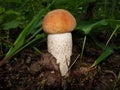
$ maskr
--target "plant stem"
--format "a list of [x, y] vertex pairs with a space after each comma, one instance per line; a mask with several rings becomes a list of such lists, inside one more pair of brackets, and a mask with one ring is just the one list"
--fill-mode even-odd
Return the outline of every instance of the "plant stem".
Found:
[[33, 49], [39, 54], [42, 55], [43, 54], [39, 49], [34, 46], [33, 45]]
[[82, 62], [83, 52], [85, 47], [86, 39], [86, 35], [85, 35], [83, 43], [81, 52], [80, 57], [80, 65]]
[[117, 30], [120, 26], [120, 25], [117, 25], [116, 27], [110, 36], [106, 43], [105, 48], [106, 48], [111, 39]]
[[37, 30], [26, 42], [28, 42], [36, 36], [42, 29], [43, 28], [41, 28]]
[[[41, 34], [37, 37], [36, 37], [27, 43], [22, 46], [22, 47], [17, 50], [16, 51], [13, 55], [17, 54], [19, 52], [34, 42], [40, 39], [45, 37], [45, 36], [44, 32], [43, 34]], [[44, 39], [41, 41], [42, 42]]]
[[[0, 67], [9, 59], [16, 54], [31, 44], [36, 41], [45, 37], [45, 34], [39, 34], [41, 35], [37, 36], [33, 39], [27, 43], [22, 46], [22, 47], [18, 49], [11, 55], [3, 58], [0, 62]], [[44, 39], [43, 38], [43, 40], [44, 40]]]

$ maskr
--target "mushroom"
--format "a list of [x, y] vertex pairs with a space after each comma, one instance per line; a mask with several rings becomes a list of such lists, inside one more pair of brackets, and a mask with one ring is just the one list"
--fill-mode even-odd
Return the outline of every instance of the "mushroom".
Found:
[[58, 9], [48, 12], [46, 16], [44, 17], [42, 25], [44, 32], [46, 32], [48, 34], [47, 41], [48, 52], [52, 54], [56, 59], [57, 60], [57, 64], [59, 64], [59, 65], [61, 76], [68, 76], [68, 68], [70, 64], [70, 60], [72, 53], [72, 36], [71, 31], [73, 31], [73, 30], [76, 26], [76, 21], [74, 17], [73, 18], [72, 14], [67, 11], [63, 9]]

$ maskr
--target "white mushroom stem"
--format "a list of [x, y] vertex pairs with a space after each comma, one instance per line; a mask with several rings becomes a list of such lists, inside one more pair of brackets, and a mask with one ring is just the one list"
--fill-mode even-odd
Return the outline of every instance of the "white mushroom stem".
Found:
[[59, 64], [60, 72], [61, 72], [61, 76], [64, 76], [69, 74], [67, 73], [70, 62], [70, 60], [72, 52], [72, 37], [71, 33], [63, 33], [61, 34], [49, 34], [48, 37], [48, 42], [47, 40], [48, 46], [48, 52], [52, 54], [56, 59], [57, 60], [57, 64]]

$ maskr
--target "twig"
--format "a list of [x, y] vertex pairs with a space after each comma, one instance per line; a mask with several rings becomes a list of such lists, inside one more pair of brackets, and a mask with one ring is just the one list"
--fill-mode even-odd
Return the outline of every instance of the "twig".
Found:
[[79, 54], [71, 65], [68, 69], [69, 70], [65, 73], [67, 74], [72, 67], [76, 62], [80, 56], [80, 54]]

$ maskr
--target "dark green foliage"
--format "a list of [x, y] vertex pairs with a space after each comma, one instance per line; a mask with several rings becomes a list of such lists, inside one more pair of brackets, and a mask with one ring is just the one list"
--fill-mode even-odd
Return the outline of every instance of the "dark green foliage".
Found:
[[[0, 0], [0, 32], [4, 32], [6, 34], [2, 35], [0, 33], [0, 38], [9, 40], [11, 38], [9, 34], [12, 30], [22, 30], [18, 37], [15, 37], [16, 39], [13, 45], [9, 48], [9, 44], [2, 44], [6, 42], [4, 42], [0, 44], [0, 47], [4, 47], [3, 46], [9, 49], [10, 50], [7, 52], [5, 52], [6, 56], [5, 58], [8, 57], [10, 57], [14, 55], [29, 45], [30, 45], [40, 38], [46, 38], [41, 30], [42, 30], [41, 26], [42, 20], [45, 14], [49, 11], [54, 9], [61, 8], [65, 9], [71, 12], [75, 17], [77, 21], [77, 25], [76, 30], [84, 32], [84, 35], [86, 35], [86, 37], [95, 31], [95, 34], [100, 32], [99, 31], [100, 30], [101, 31], [105, 30], [102, 28], [107, 27], [109, 27], [110, 30], [109, 33], [113, 33], [112, 34], [108, 40], [106, 47], [110, 47], [109, 46], [108, 44], [112, 37], [118, 32], [117, 36], [118, 35], [119, 35], [120, 20], [119, 14], [120, 16], [120, 1], [118, 0], [73, 0]], [[103, 55], [103, 57], [102, 60], [98, 61], [99, 62], [101, 61], [111, 54], [111, 51], [110, 53], [105, 55], [103, 51], [102, 57]], [[114, 28], [118, 27], [117, 30]], [[105, 45], [102, 41], [101, 43]], [[106, 52], [109, 50], [107, 49], [105, 50], [108, 50], [104, 52]], [[97, 31], [96, 29], [100, 29]], [[101, 56], [97, 59], [101, 58]], [[2, 48], [1, 51], [2, 53]], [[37, 36], [37, 40], [36, 38]]]

